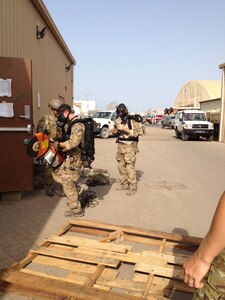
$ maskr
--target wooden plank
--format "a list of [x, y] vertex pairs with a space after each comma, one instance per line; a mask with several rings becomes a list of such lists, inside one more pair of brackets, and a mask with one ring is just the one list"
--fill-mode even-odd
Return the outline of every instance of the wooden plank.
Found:
[[110, 258], [103, 256], [91, 255], [91, 252], [87, 253], [89, 254], [83, 252], [78, 249], [74, 249], [73, 251], [65, 251], [61, 249], [46, 248], [42, 247], [37, 250], [32, 250], [33, 253], [39, 254], [52, 257], [56, 257], [70, 260], [75, 261], [79, 261], [91, 263], [96, 264], [102, 264], [107, 266], [116, 267], [119, 265], [120, 261], [112, 258]]
[[[191, 293], [195, 292], [194, 291], [194, 289], [186, 285], [183, 281], [179, 280], [171, 279], [160, 277], [154, 277], [153, 284], [152, 282], [151, 290], [155, 293], [160, 293], [160, 291], [163, 291], [166, 287], [170, 289], [177, 289], [175, 290]], [[140, 282], [144, 283], [147, 282], [148, 274], [145, 274], [136, 272], [133, 278], [134, 281]]]
[[43, 278], [46, 278], [53, 279], [65, 282], [69, 282], [74, 283], [81, 285], [90, 277], [90, 273], [89, 275], [87, 274], [85, 275], [84, 273], [80, 274], [78, 274], [78, 272], [76, 277], [62, 277], [51, 274], [43, 273], [45, 272], [36, 271], [28, 269], [23, 269], [19, 271], [22, 273], [23, 273], [35, 275], [39, 276]]
[[199, 245], [202, 239], [198, 237], [182, 236], [184, 235], [177, 234], [173, 234], [162, 232], [146, 229], [141, 229], [129, 226], [122, 226], [113, 224], [109, 224], [101, 222], [97, 222], [85, 220], [79, 220], [73, 219], [68, 222], [72, 225], [79, 227], [86, 227], [102, 229], [106, 229], [110, 231], [114, 231], [118, 230], [122, 231], [127, 234], [141, 235], [149, 237], [153, 237], [162, 239], [166, 239], [168, 241], [178, 241], [184, 243], [189, 243], [195, 245]]
[[143, 251], [142, 254], [143, 256], [147, 256], [160, 258], [168, 262], [169, 263], [179, 265], [183, 265], [185, 261], [186, 261], [189, 256], [180, 256], [164, 254], [158, 253], [151, 251]]
[[53, 236], [49, 238], [46, 240], [52, 243], [57, 243], [67, 245], [76, 246], [82, 248], [94, 248], [103, 250], [107, 250], [117, 252], [126, 253], [127, 251], [131, 251], [133, 247], [126, 245], [119, 245], [112, 243], [102, 243], [98, 241], [85, 238], [74, 237], [70, 236]]
[[98, 265], [96, 268], [96, 270], [91, 276], [91, 277], [86, 280], [84, 284], [86, 286], [90, 286], [90, 287], [94, 285], [97, 280], [101, 275], [105, 268], [106, 267], [102, 265]]
[[[130, 242], [153, 246], [160, 246], [162, 241], [155, 238], [152, 238], [148, 237], [131, 235], [123, 234], [123, 237], [124, 241], [128, 241]], [[110, 231], [107, 230], [83, 227], [78, 227], [75, 226], [71, 227], [70, 232], [72, 232], [91, 235], [96, 236], [102, 237], [106, 237], [108, 236]], [[174, 252], [174, 249], [179, 250], [183, 250], [188, 251], [192, 253], [195, 252], [198, 247], [198, 245], [184, 244], [176, 242], [172, 242], [166, 241], [166, 246], [167, 248], [171, 248], [171, 252]]]
[[143, 291], [145, 287], [145, 283], [131, 281], [131, 280], [124, 279], [118, 278], [114, 279], [104, 278], [100, 277], [97, 281], [96, 283], [99, 284], [112, 287], [113, 288], [117, 288], [126, 290], [130, 290]]
[[[61, 277], [53, 275], [51, 275], [41, 272], [31, 270], [27, 269], [23, 269], [19, 271], [22, 272], [26, 273], [40, 276], [44, 278], [49, 278], [59, 280], [61, 281], [75, 283], [81, 285], [85, 285], [85, 281], [86, 283], [90, 278], [90, 274], [88, 274], [76, 272], [76, 276], [71, 276]], [[93, 285], [94, 287], [109, 291], [111, 288], [112, 287], [103, 286], [99, 284], [98, 285], [94, 284]], [[73, 275], [75, 275], [74, 273]]]
[[150, 273], [148, 276], [148, 278], [144, 289], [143, 298], [146, 299], [147, 299], [148, 294], [154, 278], [154, 274]]
[[159, 276], [163, 276], [171, 278], [174, 278], [182, 280], [183, 278], [183, 272], [181, 267], [173, 266], [171, 265], [170, 267], [169, 265], [164, 267], [155, 265], [152, 265], [144, 263], [139, 263], [134, 266], [134, 270], [137, 271], [147, 273], [152, 273]]
[[[166, 298], [161, 295], [152, 293], [153, 294], [148, 294], [146, 297], [147, 300], [168, 300], [168, 298]], [[141, 292], [134, 291], [130, 291], [129, 294], [129, 295], [134, 296], [139, 298], [137, 299], [143, 299], [141, 293]]]
[[95, 271], [96, 266], [95, 265], [79, 262], [52, 257], [39, 255], [33, 260], [34, 263], [41, 264], [49, 266], [53, 266], [59, 268], [73, 271], [75, 270], [79, 270], [79, 272], [81, 272], [91, 274]]
[[[151, 287], [152, 283], [154, 279], [154, 274], [152, 273], [151, 272], [148, 276], [148, 277], [145, 287], [143, 294], [143, 298], [146, 299], [148, 298], [149, 291]], [[162, 241], [158, 252], [161, 253], [162, 253], [164, 248], [166, 244], [166, 239], [163, 239]]]
[[88, 256], [90, 255], [94, 255], [100, 257], [105, 257], [111, 259], [115, 259], [122, 262], [132, 263], [134, 264], [140, 262], [145, 262], [151, 264], [162, 265], [167, 265], [167, 261], [164, 259], [160, 257], [152, 256], [146, 256], [148, 255], [143, 256], [142, 253], [133, 252], [129, 252], [125, 254], [123, 253], [119, 253], [101, 250], [99, 249], [92, 249], [74, 248], [67, 246], [59, 245], [55, 244], [51, 244], [50, 248], [46, 248], [49, 249], [62, 249], [66, 251], [67, 252], [71, 252], [77, 253], [84, 254]]
[[15, 284], [10, 284], [6, 282], [2, 282], [0, 285], [0, 291], [4, 293], [4, 294], [8, 293], [13, 294], [24, 296], [31, 297], [31, 299], [38, 298], [36, 299], [47, 300], [62, 300], [62, 297], [60, 296], [55, 295], [53, 299], [53, 295], [47, 291], [43, 291], [37, 290], [33, 288], [28, 287]]
[[[113, 269], [105, 267], [105, 268], [100, 276], [102, 278], [110, 279], [114, 279], [118, 276], [119, 272], [119, 270], [115, 269]], [[87, 276], [89, 276], [90, 278], [90, 273], [79, 272], [81, 271], [78, 269], [72, 272], [67, 274], [67, 278], [76, 278], [77, 274], [79, 275], [83, 273]], [[95, 270], [91, 273], [92, 275], [96, 269], [96, 266], [93, 266]], [[87, 278], [89, 277], [85, 277]]]
[[60, 297], [72, 297], [69, 299], [84, 300], [137, 300], [138, 298], [134, 296], [120, 294], [114, 292], [110, 292], [94, 288], [85, 286], [81, 286], [74, 283], [64, 282], [55, 279], [49, 278], [44, 278], [40, 276], [33, 274], [27, 274], [19, 271], [9, 270], [5, 270], [0, 272], [0, 278], [6, 282], [20, 286], [29, 288], [44, 294], [45, 292], [52, 293], [52, 299], [60, 299]]
[[[166, 298], [162, 295], [156, 294], [147, 294], [146, 298], [144, 299], [151, 300], [168, 300], [168, 298]], [[141, 293], [141, 292], [134, 291], [130, 291], [129, 294], [129, 295], [138, 297], [138, 299], [143, 299]]]

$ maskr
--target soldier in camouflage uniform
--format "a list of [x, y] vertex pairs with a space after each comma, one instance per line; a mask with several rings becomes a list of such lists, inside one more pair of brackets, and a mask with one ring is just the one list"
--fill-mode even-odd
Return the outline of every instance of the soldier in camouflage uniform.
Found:
[[[84, 143], [84, 132], [85, 128], [83, 123], [77, 122], [73, 124], [73, 120], [74, 121], [80, 118], [80, 116], [76, 115], [72, 110], [70, 106], [66, 104], [62, 104], [58, 109], [58, 115], [61, 120], [68, 125], [68, 128], [72, 128], [70, 134], [67, 140], [63, 142], [58, 142], [55, 147], [61, 150], [65, 153], [66, 157], [62, 165], [58, 168], [52, 172], [54, 180], [62, 184], [65, 193], [68, 200], [69, 211], [64, 214], [69, 215], [73, 215], [78, 216], [84, 214], [80, 203], [78, 199], [78, 190], [76, 182], [78, 181], [80, 175], [80, 171], [83, 163], [81, 159], [81, 150], [79, 146]], [[73, 167], [71, 167], [71, 158], [73, 158]]]
[[[51, 99], [49, 103], [50, 110], [50, 114], [46, 115], [39, 120], [37, 128], [37, 132], [41, 132], [46, 134], [49, 136], [50, 140], [50, 144], [51, 144], [61, 136], [61, 132], [59, 127], [57, 125], [57, 111], [58, 107], [62, 104], [62, 101], [58, 99]], [[52, 169], [48, 164], [45, 168], [45, 192], [47, 196], [54, 196], [54, 193], [51, 187], [52, 184], [54, 180], [53, 181], [52, 173]]]
[[120, 175], [120, 185], [121, 183], [120, 189], [125, 190], [129, 190], [127, 194], [132, 195], [136, 193], [137, 187], [136, 171], [135, 169], [136, 155], [138, 151], [138, 147], [137, 145], [138, 141], [138, 137], [141, 132], [141, 127], [139, 123], [132, 119], [128, 117], [128, 111], [125, 105], [122, 103], [118, 105], [116, 112], [117, 112], [117, 118], [115, 122], [114, 128], [112, 131], [113, 134], [118, 134], [118, 148], [117, 152], [116, 159], [118, 163], [118, 168]]
[[[200, 246], [193, 256], [189, 258], [183, 267], [184, 269], [184, 282], [193, 287], [197, 289], [192, 300], [225, 300], [225, 191], [221, 197], [213, 218], [209, 231], [206, 236], [202, 241]], [[202, 280], [207, 273], [207, 276], [203, 284]]]

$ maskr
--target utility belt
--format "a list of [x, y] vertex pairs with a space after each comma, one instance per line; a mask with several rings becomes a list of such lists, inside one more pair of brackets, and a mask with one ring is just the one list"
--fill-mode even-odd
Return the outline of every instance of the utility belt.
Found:
[[118, 137], [116, 142], [119, 143], [117, 142], [128, 141], [134, 141], [138, 142], [139, 140], [139, 138], [137, 137], [130, 137], [126, 138]]

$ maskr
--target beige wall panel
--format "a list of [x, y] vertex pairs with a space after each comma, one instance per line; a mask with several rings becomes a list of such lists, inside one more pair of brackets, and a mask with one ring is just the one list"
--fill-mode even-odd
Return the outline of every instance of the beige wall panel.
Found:
[[225, 143], [225, 67], [223, 64], [222, 71], [222, 79], [221, 96], [221, 117], [220, 128], [220, 132], [219, 141]]
[[206, 112], [220, 111], [221, 101], [221, 99], [216, 99], [218, 100], [215, 100], [200, 102], [200, 108]]
[[[36, 35], [36, 27], [38, 24], [40, 30], [47, 25], [42, 17], [30, 0], [0, 0], [0, 34], [1, 38], [0, 47], [0, 56], [13, 57], [19, 57], [30, 58], [32, 61], [32, 77], [34, 120], [34, 125], [36, 126], [38, 120], [49, 111], [48, 106], [49, 99], [60, 96], [64, 98], [68, 104], [72, 104], [73, 100], [73, 66], [67, 73], [65, 70], [65, 64], [69, 65], [71, 62], [51, 31], [50, 28], [47, 32], [45, 38], [37, 40]], [[40, 108], [38, 108], [38, 93], [40, 96]]]

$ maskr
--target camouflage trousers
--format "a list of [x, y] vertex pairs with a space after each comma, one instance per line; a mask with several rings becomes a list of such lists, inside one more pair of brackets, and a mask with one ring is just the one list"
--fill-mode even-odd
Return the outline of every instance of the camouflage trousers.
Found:
[[52, 172], [52, 175], [55, 181], [61, 184], [68, 200], [68, 204], [71, 209], [77, 209], [81, 207], [81, 205], [78, 199], [78, 195], [79, 195], [77, 186], [76, 182], [77, 182], [79, 178], [80, 171], [79, 169], [71, 170], [70, 167], [70, 162], [69, 157], [68, 157], [59, 168], [58, 168]]
[[138, 151], [137, 144], [137, 142], [132, 142], [132, 144], [127, 144], [119, 142], [116, 157], [116, 159], [118, 163], [118, 168], [120, 175], [120, 179], [121, 185], [125, 185], [128, 184], [131, 190], [136, 190], [137, 188], [136, 171], [135, 169], [136, 155]]
[[214, 260], [211, 267], [205, 284], [204, 284], [203, 288], [199, 289], [197, 289], [194, 295], [193, 300], [225, 300], [225, 250], [223, 250]]
[[51, 167], [47, 165], [46, 167], [45, 165], [45, 175], [44, 173], [45, 180], [45, 184], [46, 186], [50, 186], [54, 181], [52, 174], [52, 167]]

